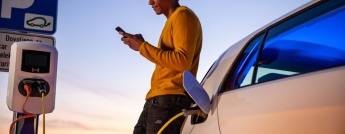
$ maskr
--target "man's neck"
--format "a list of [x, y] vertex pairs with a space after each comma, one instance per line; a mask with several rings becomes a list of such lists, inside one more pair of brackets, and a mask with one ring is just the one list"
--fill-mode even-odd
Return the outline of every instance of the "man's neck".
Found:
[[169, 11], [163, 14], [166, 16], [167, 20], [179, 6], [180, 8], [180, 6], [177, 2], [177, 4], [173, 6], [173, 7], [168, 10]]

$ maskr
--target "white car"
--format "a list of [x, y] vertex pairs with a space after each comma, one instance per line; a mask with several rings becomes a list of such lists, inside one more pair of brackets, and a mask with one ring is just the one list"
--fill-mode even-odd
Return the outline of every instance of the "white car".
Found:
[[324, 0], [320, 1], [312, 1], [254, 32], [230, 47], [218, 58], [208, 71], [201, 84], [211, 99], [210, 111], [206, 118], [196, 115], [188, 116], [182, 128], [181, 133], [186, 134], [305, 134], [345, 134], [345, 0]]

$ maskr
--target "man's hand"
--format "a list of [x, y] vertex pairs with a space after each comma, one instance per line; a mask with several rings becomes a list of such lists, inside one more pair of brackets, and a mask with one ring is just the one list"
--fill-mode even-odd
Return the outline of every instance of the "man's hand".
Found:
[[128, 33], [122, 32], [118, 32], [123, 36], [121, 39], [124, 43], [125, 44], [126, 44], [132, 49], [136, 51], [140, 51], [139, 50], [143, 42], [145, 42], [145, 41], [141, 34], [137, 34], [133, 35]]

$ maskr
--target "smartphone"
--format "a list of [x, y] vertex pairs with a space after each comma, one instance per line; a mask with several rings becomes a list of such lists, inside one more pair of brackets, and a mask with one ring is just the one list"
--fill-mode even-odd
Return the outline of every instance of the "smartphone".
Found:
[[[117, 30], [119, 32], [124, 32], [125, 34], [125, 32], [122, 28], [118, 26], [118, 27], [115, 28], [115, 30]], [[126, 38], [128, 37], [122, 36], [125, 38]]]
[[122, 28], [118, 26], [119, 27], [114, 28], [119, 32], [125, 32]]

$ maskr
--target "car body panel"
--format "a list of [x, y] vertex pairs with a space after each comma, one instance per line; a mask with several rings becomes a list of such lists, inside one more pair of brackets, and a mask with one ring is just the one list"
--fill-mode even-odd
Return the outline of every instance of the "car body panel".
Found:
[[[218, 97], [220, 101], [218, 106], [220, 127], [222, 133], [277, 133], [281, 134], [302, 133], [345, 133], [345, 88], [344, 78], [345, 74], [345, 66], [300, 75], [263, 83], [234, 90], [223, 93]], [[304, 90], [300, 90], [302, 86]]]

